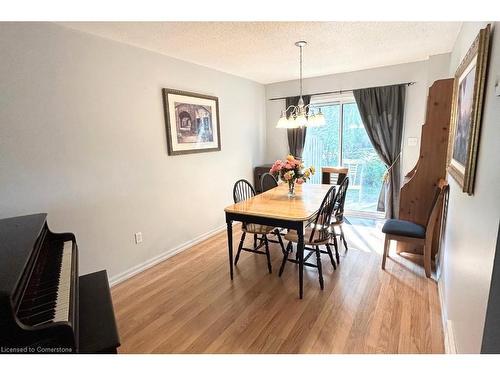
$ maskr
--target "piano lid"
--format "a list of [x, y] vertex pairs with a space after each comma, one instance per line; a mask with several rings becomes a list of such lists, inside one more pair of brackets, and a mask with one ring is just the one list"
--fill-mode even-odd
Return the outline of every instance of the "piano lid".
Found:
[[3, 219], [0, 220], [0, 297], [11, 296], [14, 292], [15, 288], [23, 274], [25, 267], [31, 256], [36, 242], [44, 227], [46, 220], [47, 213], [36, 214], [16, 217]]

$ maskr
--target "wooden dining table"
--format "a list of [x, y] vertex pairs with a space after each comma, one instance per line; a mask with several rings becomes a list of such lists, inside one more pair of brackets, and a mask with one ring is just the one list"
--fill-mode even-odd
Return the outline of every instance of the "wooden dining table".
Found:
[[295, 230], [298, 236], [297, 251], [297, 258], [299, 265], [298, 269], [299, 275], [299, 298], [303, 299], [303, 278], [304, 256], [304, 237], [305, 225], [312, 219], [319, 209], [326, 194], [333, 185], [321, 184], [311, 184], [308, 183], [295, 186], [295, 197], [288, 198], [288, 184], [281, 184], [274, 188], [241, 202], [226, 207], [224, 211], [226, 216], [228, 248], [231, 281], [233, 278], [233, 252], [232, 225], [234, 221], [247, 223], [251, 223]]

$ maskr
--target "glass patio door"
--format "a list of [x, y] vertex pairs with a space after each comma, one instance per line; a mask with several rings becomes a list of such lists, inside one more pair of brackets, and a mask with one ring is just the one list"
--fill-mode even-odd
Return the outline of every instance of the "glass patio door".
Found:
[[307, 128], [306, 139], [303, 155], [305, 166], [314, 165], [317, 171], [311, 182], [315, 183], [321, 183], [321, 168], [325, 166], [345, 166], [349, 168], [349, 187], [346, 199], [346, 210], [366, 214], [373, 216], [379, 214], [377, 210], [377, 204], [386, 168], [384, 164], [379, 158], [372, 146], [363, 124], [356, 104], [352, 97], [325, 100], [314, 103], [313, 107], [320, 107], [325, 116], [326, 124], [320, 128]]

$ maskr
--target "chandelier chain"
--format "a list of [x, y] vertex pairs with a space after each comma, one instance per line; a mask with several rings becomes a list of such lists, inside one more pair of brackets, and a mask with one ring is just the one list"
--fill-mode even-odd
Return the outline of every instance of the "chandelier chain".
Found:
[[301, 46], [299, 46], [300, 50], [300, 97], [302, 97], [302, 72], [303, 56], [302, 51], [303, 47]]

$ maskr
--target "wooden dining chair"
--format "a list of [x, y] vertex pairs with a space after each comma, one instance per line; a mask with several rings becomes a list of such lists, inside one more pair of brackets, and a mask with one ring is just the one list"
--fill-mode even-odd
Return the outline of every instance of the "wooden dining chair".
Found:
[[347, 176], [349, 172], [349, 168], [345, 167], [321, 167], [322, 184], [340, 185]]
[[278, 186], [278, 183], [274, 176], [270, 173], [269, 172], [262, 174], [260, 180], [261, 188], [261, 192], [264, 192]]
[[[337, 264], [339, 264], [339, 254], [338, 247], [337, 236], [339, 236], [339, 241], [343, 242], [346, 253], [348, 250], [348, 246], [345, 237], [343, 229], [344, 217], [344, 211], [345, 201], [349, 184], [349, 177], [345, 177], [339, 187], [336, 195], [333, 213], [331, 219], [331, 224], [330, 231], [331, 229], [332, 238], [336, 256]], [[339, 231], [337, 232], [336, 227]]]
[[363, 188], [364, 174], [366, 164], [363, 160], [359, 159], [343, 159], [343, 163], [349, 170], [348, 175], [350, 179], [350, 190], [352, 195], [357, 190], [358, 203], [361, 200]]
[[[303, 258], [303, 262], [304, 266], [314, 267], [318, 269], [320, 288], [324, 289], [324, 284], [322, 272], [321, 253], [319, 246], [325, 246], [330, 257], [334, 269], [336, 269], [334, 258], [329, 244], [331, 236], [330, 229], [331, 216], [335, 202], [335, 186], [332, 186], [327, 192], [319, 209], [313, 220], [307, 224], [304, 235], [304, 252], [309, 251], [309, 254]], [[299, 263], [298, 259], [288, 259], [289, 254], [293, 251], [293, 243], [298, 243], [298, 236], [296, 231], [291, 230], [284, 236], [288, 242], [279, 273], [280, 277], [284, 270], [285, 265], [288, 261], [294, 263]], [[316, 264], [306, 262], [312, 254], [316, 254]]]
[[[268, 271], [272, 274], [272, 268], [269, 249], [269, 242], [275, 242], [280, 244], [283, 254], [285, 250], [279, 230], [275, 227], [258, 224], [248, 223], [242, 223], [242, 234], [234, 262], [235, 267], [237, 265], [241, 251], [245, 251], [260, 254], [265, 254], [267, 258]], [[248, 199], [256, 195], [254, 188], [247, 180], [241, 179], [236, 182], [233, 188], [233, 198], [235, 203], [237, 203]], [[254, 244], [253, 248], [247, 248], [243, 247], [246, 234], [253, 234], [254, 238]], [[279, 241], [268, 239], [268, 235], [275, 234]], [[266, 251], [258, 250], [264, 246], [265, 250]]]
[[387, 220], [382, 229], [382, 232], [385, 233], [385, 239], [382, 263], [382, 269], [385, 269], [386, 259], [387, 258], [391, 240], [415, 243], [423, 246], [424, 266], [426, 277], [431, 278], [431, 259], [433, 235], [438, 218], [442, 208], [443, 199], [449, 188], [448, 184], [444, 179], [440, 179], [436, 188], [436, 192], [432, 203], [427, 222], [425, 226], [409, 221], [404, 220], [392, 219]]

